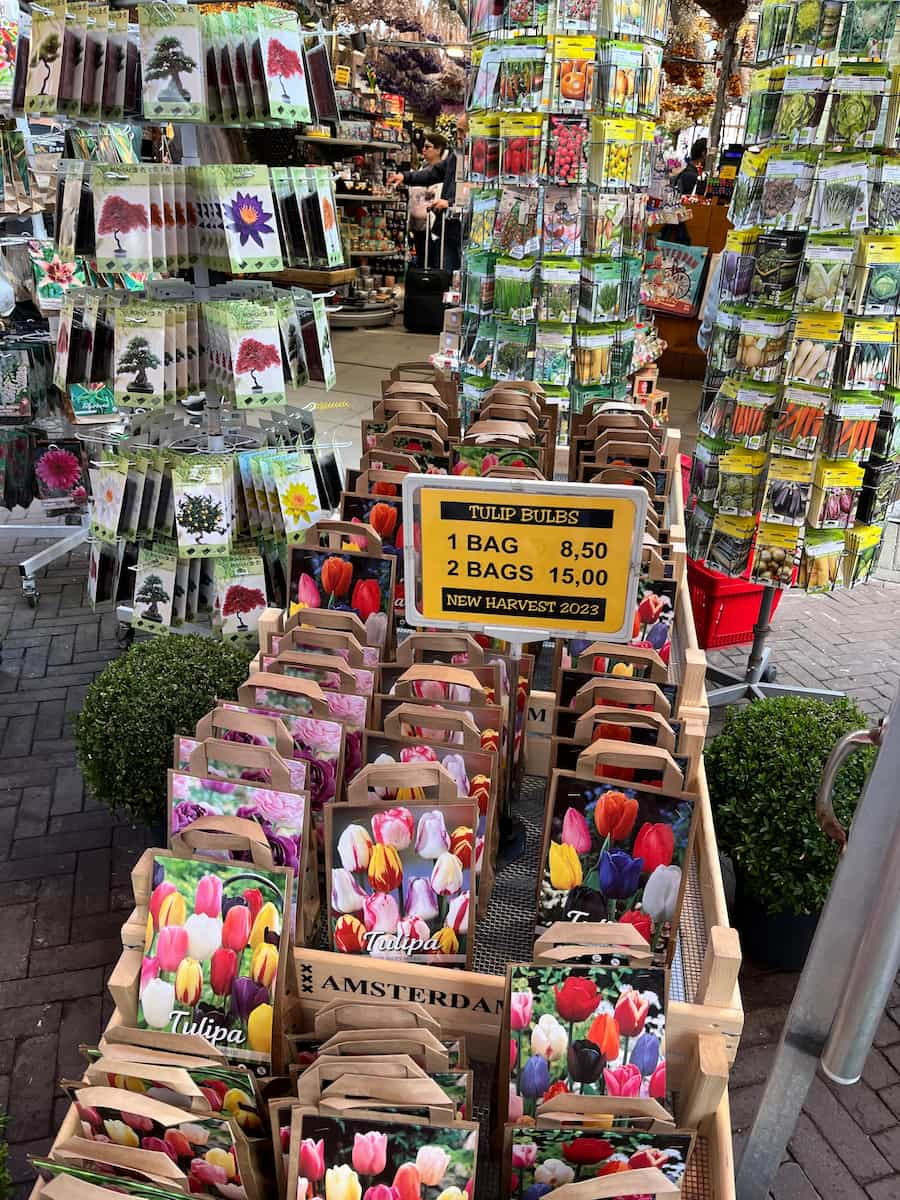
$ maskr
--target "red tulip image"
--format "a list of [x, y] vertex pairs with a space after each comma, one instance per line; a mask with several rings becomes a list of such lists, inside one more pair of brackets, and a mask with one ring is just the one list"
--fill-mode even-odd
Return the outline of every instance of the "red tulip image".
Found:
[[621, 1160], [613, 1160], [599, 1167], [595, 1174], [598, 1178], [629, 1170], [628, 1164]]
[[396, 1172], [393, 1182], [393, 1186], [399, 1194], [401, 1200], [421, 1200], [421, 1179], [415, 1164], [408, 1162], [401, 1165]]
[[650, 874], [659, 867], [666, 867], [670, 865], [674, 851], [674, 834], [670, 825], [662, 823], [653, 824], [645, 823], [641, 828], [635, 840], [632, 853], [634, 857], [643, 859], [643, 873]]
[[594, 824], [601, 837], [609, 837], [614, 841], [626, 839], [630, 834], [637, 816], [638, 806], [637, 800], [620, 791], [610, 790], [602, 795], [597, 801], [594, 811]]
[[334, 597], [339, 597], [344, 595], [349, 591], [352, 580], [353, 570], [351, 563], [342, 558], [335, 556], [330, 556], [323, 564], [320, 577], [324, 591]]
[[368, 523], [373, 526], [382, 539], [390, 538], [397, 526], [399, 515], [397, 508], [379, 501], [372, 508], [369, 514]]
[[243, 905], [235, 905], [228, 910], [223, 923], [221, 941], [223, 946], [234, 951], [239, 954], [243, 951], [249, 941], [251, 925], [251, 910]]
[[473, 831], [469, 828], [460, 826], [453, 831], [450, 836], [450, 852], [456, 856], [464, 868], [468, 868], [471, 864], [474, 841]]
[[631, 1155], [628, 1161], [628, 1168], [633, 1169], [648, 1168], [646, 1167], [661, 1169], [668, 1160], [668, 1152], [659, 1150], [654, 1147], [645, 1147]]
[[651, 1098], [665, 1100], [666, 1096], [666, 1065], [664, 1060], [659, 1063], [650, 1078], [649, 1085], [649, 1094]]
[[381, 594], [378, 582], [372, 579], [365, 579], [357, 582], [353, 590], [351, 601], [351, 606], [364, 622], [371, 616], [381, 611]]
[[149, 910], [152, 917], [155, 927], [159, 928], [159, 911], [163, 901], [168, 895], [176, 891], [175, 885], [170, 882], [162, 882], [155, 888], [151, 894], [149, 902]]
[[399, 490], [398, 485], [392, 483], [379, 481], [373, 484], [371, 492], [375, 495], [383, 495], [393, 497], [399, 495]]
[[221, 996], [229, 995], [233, 981], [237, 974], [238, 960], [235, 951], [223, 946], [216, 950], [213, 954], [210, 961], [210, 985], [214, 993]]
[[345, 953], [362, 953], [365, 948], [365, 927], [362, 922], [351, 914], [344, 914], [339, 917], [335, 925], [334, 934], [335, 945], [338, 950]]
[[581, 1137], [562, 1145], [563, 1155], [567, 1161], [580, 1165], [591, 1165], [599, 1163], [610, 1157], [613, 1152], [613, 1146], [603, 1138]]
[[248, 888], [243, 891], [242, 897], [246, 902], [249, 908], [250, 913], [251, 925], [255, 920], [259, 913], [263, 905], [263, 899], [261, 891], [257, 888]]
[[571, 975], [566, 978], [562, 986], [555, 989], [555, 1001], [558, 1014], [564, 1021], [575, 1022], [586, 1020], [596, 1009], [602, 997], [593, 980], [578, 976]]
[[626, 1038], [636, 1037], [642, 1032], [649, 1010], [649, 1002], [641, 997], [640, 993], [633, 989], [621, 995], [615, 1007], [615, 1019], [621, 1033]]
[[633, 910], [628, 910], [618, 918], [618, 923], [625, 923], [633, 925], [649, 944], [652, 936], [652, 921], [648, 914], [641, 911]]
[[559, 1080], [551, 1085], [544, 1094], [542, 1098], [542, 1102], [546, 1102], [558, 1095], [569, 1093], [569, 1089], [565, 1081]]

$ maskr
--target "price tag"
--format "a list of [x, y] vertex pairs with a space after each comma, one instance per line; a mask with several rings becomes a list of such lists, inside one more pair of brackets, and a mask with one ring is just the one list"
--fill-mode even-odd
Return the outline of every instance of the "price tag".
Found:
[[631, 637], [647, 501], [645, 490], [635, 487], [407, 475], [403, 482], [404, 528], [418, 527], [418, 538], [405, 538], [406, 618], [410, 624], [473, 628], [502, 637], [520, 631], [538, 634], [596, 637], [624, 641]]

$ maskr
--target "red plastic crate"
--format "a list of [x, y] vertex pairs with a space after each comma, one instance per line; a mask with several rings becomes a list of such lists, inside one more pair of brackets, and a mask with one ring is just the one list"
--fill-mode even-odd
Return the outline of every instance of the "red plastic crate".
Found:
[[[764, 587], [741, 579], [736, 579], [710, 569], [689, 557], [687, 563], [687, 579], [698, 644], [704, 650], [752, 642], [754, 626], [758, 618]], [[776, 590], [773, 600], [772, 613], [776, 610], [781, 598], [781, 590]]]

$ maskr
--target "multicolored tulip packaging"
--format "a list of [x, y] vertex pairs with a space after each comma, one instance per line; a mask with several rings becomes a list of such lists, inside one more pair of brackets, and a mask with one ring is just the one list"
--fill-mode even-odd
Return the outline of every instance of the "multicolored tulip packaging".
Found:
[[898, 15], [896, 5], [779, 3], [764, 4], [748, 116], [748, 143], [728, 213], [735, 227], [727, 239], [718, 275], [719, 308], [710, 342], [698, 445], [692, 463], [689, 553], [717, 570], [781, 589], [797, 586], [816, 593], [866, 582], [874, 568], [900, 470], [900, 235], [896, 155], [900, 93], [900, 76], [887, 55]]
[[668, 11], [666, 0], [650, 3], [519, 4], [487, 2], [470, 7], [470, 30], [474, 43], [469, 97], [468, 173], [471, 187], [470, 230], [464, 265], [460, 366], [464, 387], [484, 393], [497, 380], [534, 380], [575, 415], [594, 397], [610, 398], [644, 359], [636, 342], [651, 165]]

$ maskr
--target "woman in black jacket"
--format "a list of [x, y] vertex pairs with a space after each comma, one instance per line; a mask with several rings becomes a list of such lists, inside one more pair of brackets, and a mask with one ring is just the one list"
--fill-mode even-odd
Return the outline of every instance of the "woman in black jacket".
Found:
[[[440, 184], [441, 194], [429, 204], [429, 211], [433, 215], [424, 236], [431, 238], [428, 258], [430, 267], [440, 267], [440, 240], [446, 211], [454, 206], [456, 194], [456, 153], [450, 149], [446, 138], [438, 132], [432, 132], [425, 138], [422, 151], [426, 166], [419, 170], [394, 173], [388, 176], [387, 182], [389, 186], [403, 185], [417, 187], [430, 187]], [[460, 221], [451, 217], [446, 223], [443, 268], [453, 272], [459, 268], [461, 251], [460, 238]]]

